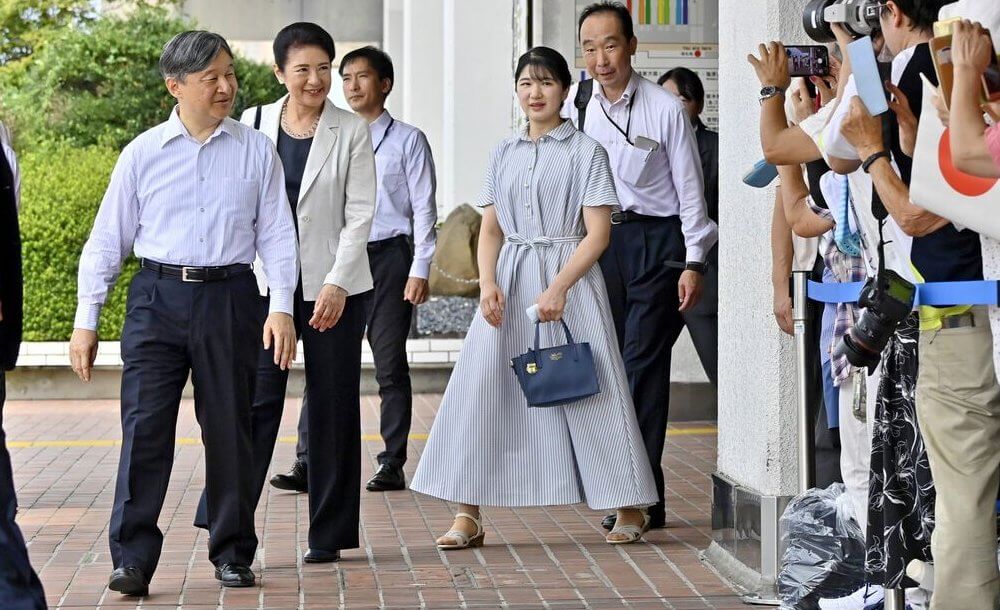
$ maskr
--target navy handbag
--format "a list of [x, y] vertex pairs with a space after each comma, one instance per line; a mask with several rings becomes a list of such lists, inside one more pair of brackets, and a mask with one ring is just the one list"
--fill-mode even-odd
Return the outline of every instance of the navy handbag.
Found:
[[550, 407], [568, 404], [600, 393], [594, 360], [589, 343], [575, 343], [566, 322], [561, 321], [568, 344], [540, 349], [540, 322], [536, 322], [534, 348], [511, 360], [512, 367], [530, 407]]

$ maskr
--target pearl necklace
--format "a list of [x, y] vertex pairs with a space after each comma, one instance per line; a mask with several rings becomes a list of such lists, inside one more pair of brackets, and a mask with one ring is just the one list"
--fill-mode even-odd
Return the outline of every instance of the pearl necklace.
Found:
[[314, 137], [322, 112], [317, 115], [311, 127], [305, 132], [295, 132], [290, 127], [286, 117], [287, 101], [282, 107], [280, 120], [282, 129], [290, 136], [297, 139], [305, 139]]

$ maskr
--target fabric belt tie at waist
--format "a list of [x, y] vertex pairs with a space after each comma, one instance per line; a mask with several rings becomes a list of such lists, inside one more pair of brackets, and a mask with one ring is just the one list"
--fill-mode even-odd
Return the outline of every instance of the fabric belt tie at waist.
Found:
[[[1000, 300], [998, 292], [998, 282], [994, 280], [978, 281], [936, 282], [917, 284], [917, 295], [913, 306], [990, 305], [997, 305]], [[864, 282], [838, 283], [822, 283], [809, 280], [808, 285], [808, 296], [810, 300], [826, 303], [856, 303]]]
[[[528, 238], [519, 234], [512, 234], [505, 237], [506, 243], [511, 245], [516, 248], [516, 254], [520, 254], [529, 250], [535, 253], [538, 261], [539, 269], [539, 276], [545, 288], [549, 283], [545, 272], [544, 259], [541, 253], [541, 249], [553, 247], [558, 244], [580, 243], [584, 236], [562, 236], [558, 237], [540, 236], [532, 238]], [[503, 287], [504, 295], [509, 295], [510, 284]]]
[[251, 270], [253, 265], [242, 263], [224, 266], [185, 266], [166, 264], [146, 259], [141, 259], [140, 266], [144, 269], [157, 273], [161, 276], [178, 279], [184, 282], [202, 283], [207, 282], [221, 281]]

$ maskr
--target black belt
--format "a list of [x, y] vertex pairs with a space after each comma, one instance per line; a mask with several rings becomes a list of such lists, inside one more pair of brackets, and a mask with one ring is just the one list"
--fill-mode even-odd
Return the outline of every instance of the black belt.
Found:
[[679, 216], [671, 216], [665, 217], [645, 215], [630, 211], [618, 211], [611, 214], [611, 225], [617, 225], [632, 222], [673, 222], [679, 220]]
[[186, 282], [211, 282], [224, 280], [251, 270], [252, 266], [248, 264], [235, 264], [224, 266], [212, 266], [208, 267], [194, 266], [180, 266], [161, 263], [147, 259], [141, 259], [141, 268], [155, 272], [164, 277], [176, 278]]
[[409, 237], [408, 235], [398, 235], [393, 237], [381, 240], [373, 241], [368, 242], [367, 246], [369, 250], [376, 250], [391, 246], [402, 240], [408, 241]]

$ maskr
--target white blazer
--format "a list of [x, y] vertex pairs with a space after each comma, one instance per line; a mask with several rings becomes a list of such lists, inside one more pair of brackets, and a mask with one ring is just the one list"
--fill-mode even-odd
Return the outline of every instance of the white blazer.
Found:
[[[368, 125], [361, 117], [337, 107], [327, 99], [320, 118], [304, 171], [296, 211], [299, 234], [299, 251], [304, 301], [314, 301], [324, 284], [333, 284], [346, 290], [350, 296], [372, 290], [373, 284], [367, 253], [367, 246], [376, 200], [376, 180], [374, 155]], [[281, 110], [287, 95], [276, 102], [262, 107], [259, 130], [277, 144]], [[267, 295], [267, 280], [259, 260], [253, 265], [261, 295]], [[255, 119], [256, 106], [244, 110], [241, 122], [252, 127]]]

